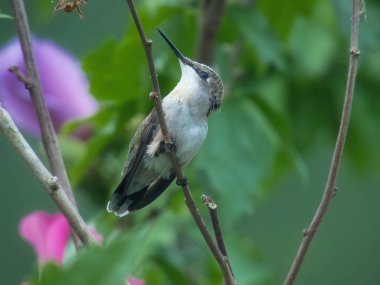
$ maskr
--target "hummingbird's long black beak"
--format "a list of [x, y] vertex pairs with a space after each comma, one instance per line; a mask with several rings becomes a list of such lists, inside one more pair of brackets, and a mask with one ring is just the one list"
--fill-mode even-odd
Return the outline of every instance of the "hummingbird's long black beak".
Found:
[[178, 49], [168, 38], [160, 29], [157, 29], [160, 34], [168, 44], [179, 59], [184, 64], [188, 64], [188, 59], [185, 57], [183, 55]]

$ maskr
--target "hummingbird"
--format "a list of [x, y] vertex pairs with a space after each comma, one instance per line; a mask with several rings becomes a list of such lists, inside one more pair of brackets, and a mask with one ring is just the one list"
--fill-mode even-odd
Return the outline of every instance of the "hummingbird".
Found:
[[[222, 81], [219, 75], [210, 67], [192, 60], [184, 56], [160, 29], [157, 30], [178, 58], [181, 70], [181, 78], [173, 90], [163, 98], [162, 103], [165, 118], [172, 143], [171, 150], [175, 152], [176, 157], [181, 167], [186, 167], [194, 157], [205, 140], [208, 129], [208, 118], [211, 113], [220, 109], [224, 90]], [[121, 217], [148, 205], [156, 199], [172, 182], [177, 177], [165, 148], [164, 138], [160, 127], [156, 109], [154, 108], [139, 126], [129, 145], [127, 160], [122, 171], [122, 179], [113, 193], [107, 205], [107, 211], [112, 212], [117, 216]]]

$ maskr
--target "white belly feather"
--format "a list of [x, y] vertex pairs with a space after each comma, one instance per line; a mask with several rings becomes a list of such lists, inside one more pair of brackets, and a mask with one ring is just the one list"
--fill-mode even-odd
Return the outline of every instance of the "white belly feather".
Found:
[[[184, 167], [190, 162], [198, 151], [205, 139], [207, 134], [208, 125], [206, 116], [196, 116], [190, 113], [188, 106], [183, 101], [173, 102], [170, 97], [163, 101], [163, 107], [168, 128], [170, 134], [174, 140], [176, 148], [175, 152], [180, 165]], [[173, 167], [167, 155], [154, 156], [158, 149], [160, 142], [163, 138], [161, 131], [159, 132], [148, 147], [147, 152], [148, 156], [145, 160], [145, 166], [158, 173], [162, 174], [168, 172]]]

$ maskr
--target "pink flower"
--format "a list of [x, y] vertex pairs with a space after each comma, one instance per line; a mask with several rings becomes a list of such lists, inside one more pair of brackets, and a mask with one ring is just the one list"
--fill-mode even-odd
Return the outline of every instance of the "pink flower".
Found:
[[140, 280], [133, 277], [129, 277], [127, 283], [127, 285], [143, 285], [145, 284], [143, 280]]
[[32, 245], [36, 253], [40, 265], [48, 261], [55, 261], [59, 264], [61, 264], [63, 260], [66, 245], [70, 235], [70, 228], [68, 222], [62, 214], [49, 214], [41, 211], [37, 211], [29, 214], [22, 219], [19, 226], [20, 235], [25, 240]]
[[103, 239], [102, 235], [99, 234], [94, 228], [90, 227], [89, 229], [94, 238], [101, 244], [103, 243]]
[[[64, 257], [65, 249], [70, 237], [70, 226], [63, 214], [51, 214], [40, 211], [36, 211], [29, 214], [22, 219], [19, 226], [20, 235], [21, 235], [23, 239], [30, 243], [33, 247], [36, 253], [40, 266], [47, 261], [54, 261], [61, 265]], [[95, 229], [91, 228], [90, 229], [96, 240], [97, 239], [101, 244], [103, 239], [101, 235], [97, 233]]]
[[[97, 102], [88, 94], [88, 83], [78, 61], [64, 50], [52, 42], [34, 38], [33, 43], [35, 57], [41, 80], [46, 102], [55, 128], [58, 132], [62, 124], [68, 121], [89, 116], [95, 113], [97, 109]], [[35, 135], [39, 135], [39, 127], [30, 96], [23, 84], [16, 77], [16, 76], [8, 71], [9, 67], [16, 65], [25, 73], [25, 67], [21, 50], [18, 41], [13, 40], [0, 50], [0, 101], [11, 114], [18, 126], [28, 132]]]
[[[64, 257], [65, 249], [70, 237], [70, 227], [65, 217], [61, 214], [51, 214], [40, 211], [36, 211], [29, 214], [22, 219], [19, 226], [20, 235], [25, 240], [32, 245], [38, 258], [39, 265], [41, 266], [48, 261], [54, 261], [58, 264], [62, 264]], [[144, 285], [144, 281], [129, 276], [127, 285]], [[92, 228], [90, 230], [96, 239], [102, 244], [103, 237]], [[28, 285], [28, 283], [24, 282], [20, 285]]]

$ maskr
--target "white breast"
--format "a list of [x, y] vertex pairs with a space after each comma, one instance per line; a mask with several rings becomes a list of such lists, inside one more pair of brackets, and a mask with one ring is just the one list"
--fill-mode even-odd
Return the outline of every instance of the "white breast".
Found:
[[[175, 142], [176, 148], [176, 155], [181, 166], [186, 166], [193, 158], [206, 138], [208, 126], [207, 123], [207, 113], [210, 106], [209, 96], [203, 92], [199, 85], [199, 77], [191, 67], [181, 64], [182, 75], [181, 79], [175, 88], [163, 99], [162, 104], [165, 117], [169, 132]], [[172, 165], [167, 155], [153, 156], [157, 151], [160, 142], [163, 138], [161, 132], [159, 132], [147, 149], [147, 153], [151, 158], [146, 161], [146, 166], [151, 169], [161, 174], [171, 169]]]
[[179, 161], [182, 166], [186, 166], [193, 158], [206, 138], [208, 126], [207, 123], [207, 117], [194, 115], [191, 111], [188, 105], [184, 101], [176, 100], [178, 98], [166, 98], [169, 100], [164, 100], [163, 106], [168, 127], [170, 134], [174, 138], [176, 145], [176, 154]]
[[[163, 108], [168, 129], [170, 134], [174, 140], [176, 148], [175, 152], [179, 162], [182, 167], [186, 166], [194, 157], [204, 141], [206, 137], [208, 128], [206, 116], [195, 116], [191, 113], [187, 104], [182, 101], [177, 101], [173, 98], [167, 96], [163, 101]], [[166, 155], [160, 155], [157, 157], [153, 156], [159, 145], [159, 141], [162, 140], [162, 135], [160, 131], [159, 133], [153, 141], [151, 145], [148, 146], [148, 153], [152, 157], [146, 161], [148, 168], [162, 174], [168, 171], [172, 168], [171, 162]]]

